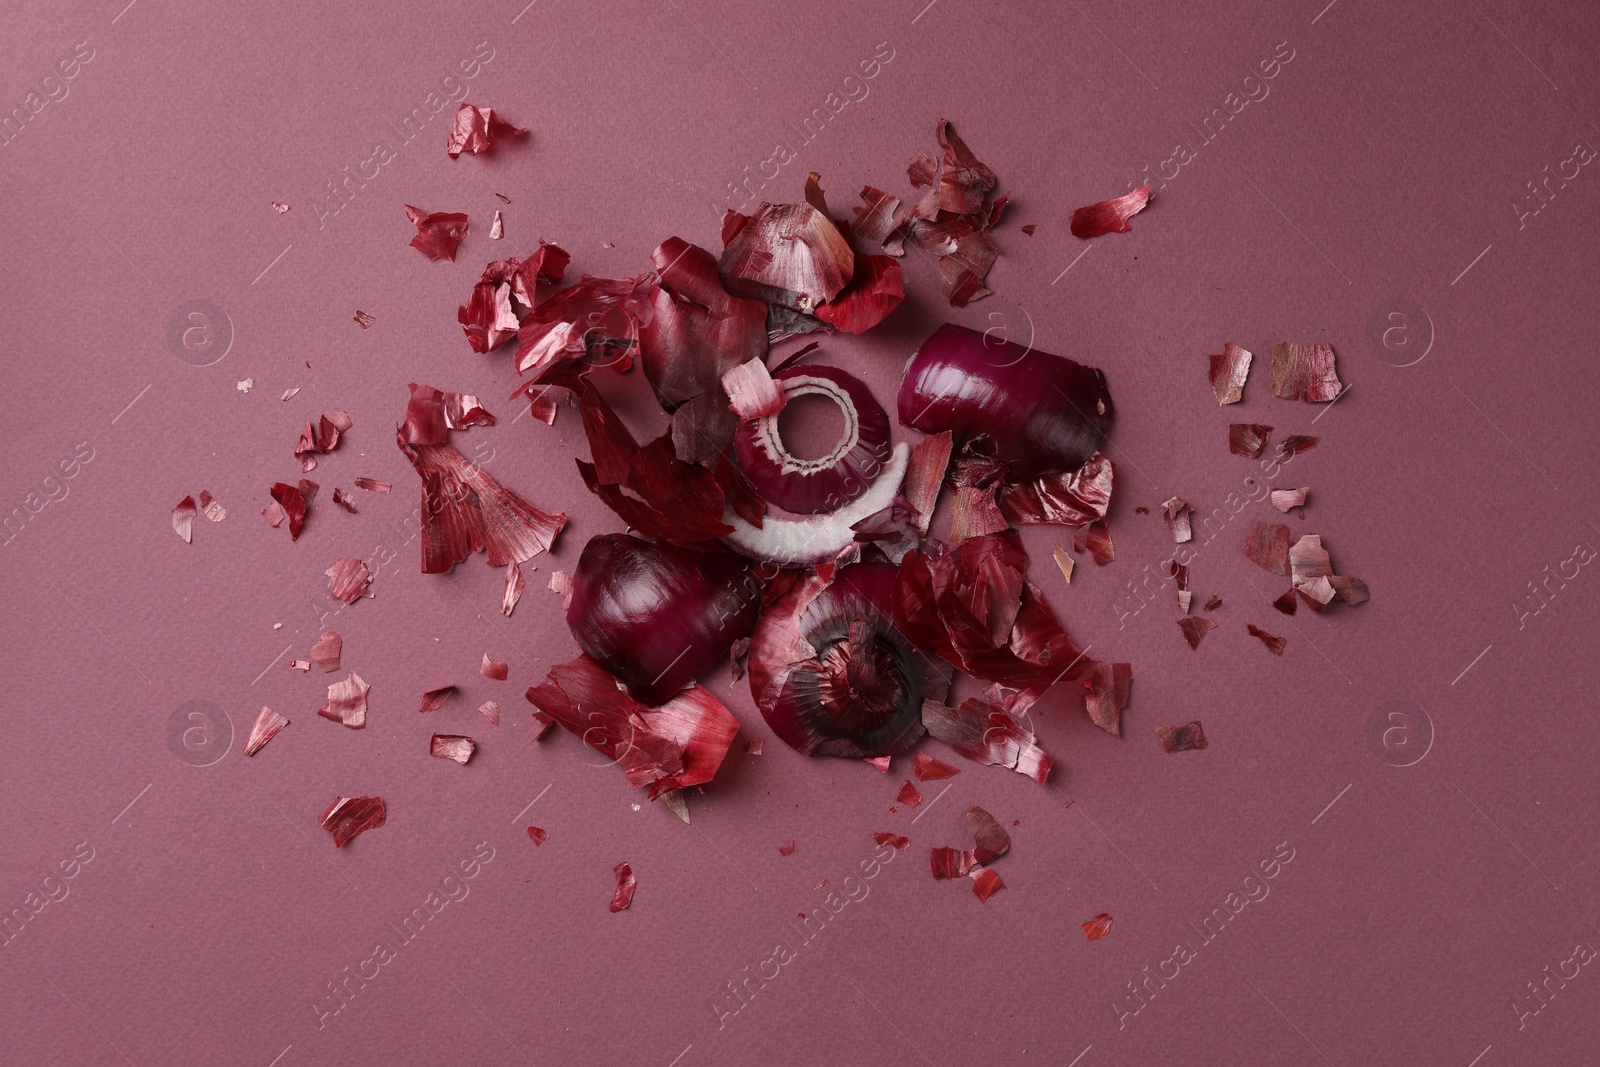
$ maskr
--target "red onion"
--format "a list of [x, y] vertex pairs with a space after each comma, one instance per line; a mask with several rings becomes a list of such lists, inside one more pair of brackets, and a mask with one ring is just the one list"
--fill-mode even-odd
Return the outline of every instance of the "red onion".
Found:
[[900, 423], [930, 434], [950, 430], [962, 441], [986, 435], [992, 455], [1009, 465], [1008, 480], [1019, 483], [1046, 472], [1077, 469], [1095, 453], [1114, 416], [1103, 372], [1060, 357], [948, 323], [924, 342], [907, 366], [898, 397]]
[[567, 623], [579, 645], [609, 673], [624, 683], [635, 698], [654, 707], [673, 697], [708, 667], [726, 655], [734, 641], [750, 633], [759, 607], [761, 587], [750, 561], [724, 552], [704, 552], [642, 540], [623, 533], [592, 537], [583, 550], [573, 578], [573, 595], [567, 611]]
[[884, 562], [856, 563], [839, 570], [831, 583], [815, 571], [798, 578], [765, 609], [753, 637], [749, 660], [751, 691], [764, 718], [780, 738], [803, 754], [872, 758], [906, 751], [924, 732], [921, 714], [924, 699], [941, 700], [948, 689], [951, 672], [942, 664], [918, 650], [892, 623], [892, 604], [897, 568]]
[[824, 366], [797, 366], [778, 372], [772, 379], [782, 386], [787, 402], [808, 395], [824, 396], [838, 405], [844, 417], [845, 429], [841, 438], [826, 455], [811, 460], [795, 457], [784, 444], [778, 426], [779, 412], [741, 423], [734, 437], [735, 461], [757, 492], [773, 505], [798, 514], [816, 514], [836, 510], [864, 494], [882, 470], [890, 454], [890, 423], [886, 412], [862, 382], [841, 370]]

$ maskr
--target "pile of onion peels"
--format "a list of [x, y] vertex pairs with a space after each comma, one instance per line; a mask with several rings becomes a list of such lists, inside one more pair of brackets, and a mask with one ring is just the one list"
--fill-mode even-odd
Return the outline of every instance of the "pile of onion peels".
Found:
[[[1052, 763], [1023, 722], [1030, 707], [1056, 683], [1072, 683], [1090, 719], [1116, 735], [1132, 679], [1127, 664], [1097, 666], [1071, 638], [1028, 573], [1029, 560], [1014, 527], [1039, 522], [1083, 527], [1105, 519], [1115, 468], [1099, 450], [1115, 414], [1103, 372], [952, 324], [939, 327], [909, 360], [892, 410], [849, 370], [814, 362], [815, 342], [780, 357], [780, 347], [836, 331], [870, 333], [905, 300], [901, 264], [908, 243], [936, 263], [945, 296], [957, 307], [988, 294], [982, 283], [998, 253], [987, 235], [1006, 207], [994, 177], [945, 121], [938, 124], [942, 161], [923, 157], [908, 172], [926, 191], [914, 205], [867, 186], [853, 223], [831, 213], [816, 173], [799, 201], [726, 214], [719, 253], [671, 236], [654, 250], [651, 270], [629, 278], [565, 277], [570, 256], [544, 241], [531, 257], [490, 262], [458, 315], [471, 348], [485, 354], [515, 342], [515, 363], [531, 412], [549, 422], [561, 397], [577, 405], [590, 455], [576, 462], [583, 481], [628, 530], [591, 537], [571, 578], [566, 620], [583, 654], [527, 691], [539, 722], [569, 730], [687, 817], [680, 790], [710, 783], [738, 732], [738, 721], [698, 679], [733, 655], [745, 656], [753, 701], [775, 734], [798, 752], [884, 762], [932, 733], [968, 758], [1046, 779]], [[441, 570], [486, 547], [492, 563], [515, 565], [553, 541], [565, 517], [546, 514], [461, 462], [449, 441], [451, 395], [417, 386], [399, 443], [425, 480], [424, 570]], [[782, 411], [801, 397], [836, 406], [844, 430], [822, 455], [801, 455], [783, 439]], [[657, 436], [641, 442], [605, 397], [608, 379], [639, 368], [664, 415]], [[948, 703], [958, 671], [988, 683], [984, 697]], [[948, 539], [932, 536], [929, 523], [947, 487], [954, 521]]]

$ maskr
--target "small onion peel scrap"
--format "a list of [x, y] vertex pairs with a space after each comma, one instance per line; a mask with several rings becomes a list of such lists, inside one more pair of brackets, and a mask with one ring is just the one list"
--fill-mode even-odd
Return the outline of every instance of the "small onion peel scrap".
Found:
[[321, 825], [333, 835], [336, 847], [341, 848], [357, 835], [365, 831], [384, 826], [386, 821], [386, 809], [381, 797], [373, 796], [351, 797], [339, 796], [323, 814], [320, 820]]
[[1081, 239], [1089, 239], [1106, 234], [1128, 232], [1131, 228], [1127, 220], [1143, 210], [1151, 199], [1149, 186], [1144, 186], [1123, 196], [1078, 208], [1071, 217], [1070, 228], [1073, 235]]
[[614, 874], [616, 878], [616, 886], [613, 898], [610, 903], [609, 909], [613, 914], [629, 908], [634, 896], [636, 885], [636, 880], [630, 865], [626, 862], [619, 862], [614, 868]]
[[1253, 357], [1251, 352], [1228, 341], [1224, 347], [1224, 353], [1209, 355], [1209, 373], [1210, 383], [1220, 406], [1237, 403], [1241, 401]]
[[264, 705], [251, 729], [248, 739], [242, 749], [243, 756], [252, 756], [289, 724], [289, 720], [272, 709]]
[[1102, 939], [1109, 933], [1113, 921], [1111, 916], [1106, 913], [1101, 913], [1092, 919], [1081, 924], [1087, 940], [1092, 941]]
[[1168, 754], [1190, 750], [1201, 750], [1208, 746], [1200, 721], [1194, 721], [1180, 726], [1159, 726], [1154, 729]]

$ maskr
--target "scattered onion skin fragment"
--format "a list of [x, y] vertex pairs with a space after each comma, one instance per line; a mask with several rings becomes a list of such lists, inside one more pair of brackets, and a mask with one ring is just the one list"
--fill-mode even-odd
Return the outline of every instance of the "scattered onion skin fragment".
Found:
[[938, 880], [965, 876], [972, 866], [973, 862], [972, 853], [947, 846], [931, 847], [930, 854], [930, 866], [933, 877]]
[[995, 496], [1001, 513], [1013, 525], [1045, 523], [1079, 526], [1103, 520], [1109, 510], [1115, 476], [1114, 463], [1097, 451], [1077, 470], [1044, 473], [1027, 482], [1002, 484]]
[[354, 479], [355, 488], [381, 493], [388, 493], [393, 488], [391, 483], [374, 479], [367, 477], [359, 476]]
[[1275, 655], [1282, 656], [1286, 643], [1285, 639], [1271, 634], [1253, 624], [1247, 624], [1248, 633], [1257, 638]]
[[453, 159], [458, 158], [461, 153], [478, 154], [489, 152], [501, 139], [528, 134], [528, 129], [516, 127], [496, 114], [492, 108], [479, 108], [464, 102], [456, 113], [451, 132], [447, 141], [447, 154]]
[[734, 641], [751, 634], [760, 607], [762, 586], [750, 561], [722, 551], [700, 552], [619, 533], [592, 537], [580, 555], [565, 616], [578, 646], [605, 670], [627, 686], [634, 698], [652, 706], [670, 699], [728, 653]]
[[759, 710], [778, 737], [802, 754], [863, 758], [885, 757], [910, 749], [923, 733], [920, 711], [923, 699], [942, 699], [948, 689], [950, 672], [936, 660], [915, 648], [900, 629], [889, 623], [896, 568], [891, 564], [866, 561], [836, 569], [830, 566], [779, 579], [768, 598], [754, 632], [749, 661], [750, 689]]
[[1208, 632], [1216, 626], [1215, 621], [1202, 616], [1180, 618], [1177, 623], [1192, 650], [1197, 650], [1202, 640]]
[[1109, 933], [1113, 921], [1111, 916], [1106, 913], [1101, 913], [1092, 919], [1081, 924], [1087, 940], [1092, 941], [1102, 939]]
[[1128, 232], [1131, 228], [1127, 220], [1144, 209], [1150, 201], [1150, 190], [1147, 185], [1120, 197], [1077, 208], [1071, 217], [1070, 228], [1072, 234], [1081, 239], [1088, 239], [1111, 233]]
[[1279, 449], [1279, 455], [1281, 459], [1287, 459], [1310, 450], [1316, 446], [1320, 441], [1319, 437], [1307, 435], [1292, 435], [1281, 442]]
[[479, 713], [489, 719], [492, 725], [498, 726], [500, 722], [500, 710], [498, 704], [492, 700], [487, 700], [478, 709]]
[[608, 279], [583, 274], [577, 283], [555, 292], [531, 310], [523, 319], [518, 330], [517, 368], [519, 373], [535, 375], [524, 389], [549, 384], [549, 375], [571, 364], [612, 368], [619, 373], [629, 369], [639, 345], [640, 325], [651, 316], [656, 285], [651, 273], [630, 278]]
[[1273, 601], [1272, 607], [1286, 615], [1295, 615], [1299, 601], [1295, 590], [1291, 587]]
[[549, 837], [548, 833], [542, 828], [535, 826], [528, 826], [527, 833], [530, 839], [536, 847], [542, 845]]
[[919, 647], [976, 676], [1037, 695], [1057, 681], [1075, 679], [1087, 669], [1086, 658], [1058, 622], [1042, 592], [1026, 579], [1028, 557], [1015, 530], [969, 540], [951, 549], [932, 542], [904, 557], [895, 586], [894, 613], [895, 625]]
[[1168, 754], [1191, 750], [1201, 750], [1208, 746], [1200, 721], [1194, 721], [1180, 726], [1159, 726], [1154, 729]]
[[608, 909], [614, 914], [626, 909], [631, 906], [636, 888], [636, 880], [630, 865], [626, 862], [620, 862], [613, 868], [616, 879], [616, 888]]
[[796, 849], [796, 845], [794, 841], [789, 841], [778, 846], [778, 850], [781, 856], [787, 857], [793, 854]]
[[[369, 330], [375, 321], [375, 317], [359, 309], [357, 309], [351, 318], [364, 330]], [[287, 400], [290, 397], [286, 395], [283, 399]], [[296, 389], [292, 392], [297, 392], [300, 390]]]
[[226, 517], [227, 512], [208, 490], [203, 489], [199, 495], [198, 501], [200, 510], [208, 520], [214, 523], [223, 521]]
[[333, 835], [336, 848], [342, 848], [356, 836], [364, 831], [384, 826], [386, 821], [386, 811], [384, 802], [381, 797], [374, 796], [352, 797], [339, 796], [323, 814], [319, 820], [322, 826]]
[[538, 248], [529, 257], [492, 261], [486, 265], [466, 304], [459, 307], [457, 318], [473, 350], [481, 355], [518, 335], [521, 320], [538, 304], [537, 295], [539, 283], [557, 284], [562, 281], [571, 257], [563, 248], [541, 240]]
[[507, 565], [505, 586], [503, 592], [501, 611], [503, 616], [509, 617], [522, 596], [526, 586], [526, 580], [518, 563], [514, 562]]
[[1289, 530], [1287, 524], [1272, 524], [1256, 521], [1244, 542], [1244, 555], [1258, 565], [1272, 573], [1285, 577], [1290, 576], [1289, 545]]
[[863, 760], [873, 767], [881, 773], [887, 774], [890, 768], [891, 760], [891, 756], [885, 754], [884, 756], [867, 758]]
[[443, 259], [453, 261], [460, 239], [467, 233], [468, 217], [465, 213], [429, 213], [410, 205], [404, 205], [407, 218], [415, 225], [417, 232], [409, 244], [433, 261]]
[[974, 806], [967, 811], [968, 827], [975, 841], [974, 862], [985, 867], [1009, 851], [1011, 843], [1009, 834], [990, 813], [980, 807]]
[[561, 570], [556, 570], [551, 572], [548, 583], [548, 589], [562, 598], [562, 607], [564, 611], [570, 607], [571, 602], [574, 591], [574, 587], [571, 577]]
[[172, 525], [174, 530], [185, 543], [192, 543], [192, 533], [193, 523], [198, 511], [194, 497], [190, 495], [183, 498], [172, 510]]
[[353, 557], [347, 557], [337, 561], [324, 572], [329, 579], [331, 595], [349, 605], [365, 596], [370, 597], [370, 585], [373, 577], [369, 567], [364, 561]]
[[1163, 504], [1163, 518], [1176, 545], [1192, 541], [1192, 529], [1190, 515], [1193, 509], [1190, 504], [1178, 497], [1172, 497]]
[[892, 506], [905, 476], [909, 458], [909, 447], [903, 442], [895, 445], [886, 464], [868, 490], [853, 501], [832, 512], [796, 519], [778, 518], [767, 514], [758, 527], [732, 508], [723, 516], [732, 529], [721, 540], [731, 548], [751, 558], [784, 566], [815, 564], [836, 558], [856, 542], [856, 527], [869, 518]]
[[871, 186], [863, 186], [859, 194], [863, 205], [854, 209], [856, 218], [851, 230], [855, 238], [892, 256], [899, 257], [904, 255], [904, 244], [909, 216], [900, 199]]
[[981, 870], [974, 870], [970, 872], [973, 882], [973, 891], [980, 901], [985, 903], [996, 892], [1004, 887], [1004, 883], [994, 871], [986, 868]]
[[422, 694], [419, 712], [424, 713], [437, 710], [444, 704], [447, 699], [458, 691], [456, 685], [447, 685], [426, 691]]
[[1343, 387], [1336, 372], [1336, 357], [1331, 345], [1301, 344], [1279, 341], [1272, 344], [1272, 392], [1275, 397], [1316, 403], [1329, 402], [1337, 398]]
[[942, 780], [960, 773], [959, 769], [924, 753], [918, 753], [914, 760], [913, 772], [916, 778], [920, 781]]
[[491, 567], [523, 562], [541, 552], [549, 550], [567, 521], [564, 513], [549, 514], [537, 508], [489, 476], [448, 443], [412, 443], [403, 429], [396, 437], [398, 447], [411, 462], [422, 482], [422, 505], [421, 568], [423, 573], [446, 573], [475, 552], [485, 550]]
[[706, 250], [672, 236], [651, 253], [659, 281], [652, 296], [650, 318], [643, 322], [639, 333], [640, 351], [644, 373], [663, 407], [671, 411], [718, 384], [728, 372], [754, 361], [763, 361], [768, 352], [767, 307], [761, 300], [732, 296], [719, 276], [717, 260]]
[[357, 514], [357, 509], [354, 502], [349, 496], [345, 495], [339, 487], [335, 487], [332, 494], [332, 499], [335, 504], [345, 508], [350, 514]]
[[1131, 663], [1095, 663], [1084, 681], [1086, 712], [1095, 724], [1114, 736], [1120, 736], [1121, 713], [1130, 700], [1132, 678]]
[[1052, 471], [1073, 471], [1084, 465], [1097, 451], [1115, 416], [1103, 371], [953, 324], [944, 324], [923, 343], [907, 365], [898, 396], [899, 422], [928, 434], [951, 430], [958, 446], [986, 434], [991, 455], [1008, 466], [1008, 481], [1022, 482]]
[[898, 851], [904, 851], [910, 844], [909, 838], [889, 832], [879, 831], [872, 834], [873, 841], [881, 847], [886, 846], [892, 847]]
[[462, 735], [433, 734], [430, 741], [430, 756], [452, 760], [463, 766], [469, 762], [476, 750], [476, 743], [472, 738]]
[[508, 664], [503, 662], [492, 661], [486, 652], [482, 657], [482, 662], [480, 668], [480, 674], [484, 677], [492, 680], [503, 681], [508, 678]]
[[682, 789], [712, 781], [740, 727], [736, 719], [704, 686], [693, 686], [656, 709], [636, 702], [594, 661], [585, 655], [552, 668], [544, 683], [529, 690], [526, 697], [537, 708], [536, 719], [555, 722], [622, 767], [631, 785], [649, 787], [652, 800], [668, 789]]
[[896, 796], [897, 801], [909, 808], [913, 808], [919, 805], [922, 799], [920, 792], [910, 780], [906, 780]]
[[807, 313], [834, 298], [848, 285], [855, 271], [855, 256], [839, 229], [827, 216], [808, 203], [776, 204], [764, 203], [727, 242], [718, 267], [729, 292]]
[[1210, 612], [1214, 612], [1222, 606], [1224, 600], [1218, 595], [1214, 595], [1203, 605], [1203, 610]]
[[1252, 353], [1228, 341], [1224, 347], [1224, 353], [1209, 355], [1209, 380], [1220, 406], [1241, 402], [1253, 357]]
[[737, 465], [755, 489], [768, 502], [795, 514], [834, 512], [860, 498], [873, 486], [891, 454], [891, 429], [888, 415], [861, 380], [836, 368], [810, 364], [788, 368], [772, 377], [784, 398], [777, 408], [798, 397], [813, 395], [825, 397], [839, 408], [846, 426], [841, 438], [827, 454], [810, 460], [796, 456], [785, 446], [779, 428], [778, 411], [742, 421], [734, 433], [734, 454]]
[[931, 699], [923, 702], [922, 721], [929, 734], [954, 748], [957, 752], [978, 763], [1003, 767], [1017, 771], [1042, 784], [1047, 781], [1053, 764], [1052, 758], [1035, 743], [1034, 735], [999, 705], [975, 697], [966, 699], [957, 709]]
[[275, 529], [284, 521], [285, 512], [282, 506], [274, 499], [261, 513], [266, 519], [271, 527]]
[[593, 461], [575, 461], [586, 486], [638, 533], [683, 545], [710, 540], [735, 532], [723, 516], [732, 510], [727, 491], [715, 472], [678, 459], [670, 432], [641, 448], [599, 391], [586, 381], [580, 387], [579, 407]]
[[1066, 583], [1070, 585], [1073, 572], [1075, 568], [1075, 562], [1070, 555], [1058, 545], [1053, 545], [1053, 555], [1056, 563]]
[[1085, 550], [1089, 551], [1097, 566], [1104, 566], [1114, 561], [1115, 556], [1113, 543], [1107, 526], [1103, 520], [1098, 520], [1077, 528], [1074, 535], [1074, 549], [1080, 552]]
[[759, 359], [753, 359], [730, 370], [722, 376], [721, 384], [729, 400], [730, 409], [743, 421], [777, 414], [783, 408], [788, 396], [773, 379], [765, 363]]
[[936, 179], [938, 164], [934, 159], [925, 153], [919, 153], [910, 163], [907, 168], [907, 175], [914, 189], [932, 185]]
[[264, 704], [251, 729], [249, 736], [241, 751], [244, 756], [252, 756], [281, 731], [291, 721]]
[[1248, 458], [1256, 458], [1260, 456], [1273, 430], [1271, 425], [1235, 423], [1229, 425], [1229, 449], [1232, 454]]
[[1297, 507], [1304, 507], [1309, 490], [1305, 486], [1292, 490], [1273, 490], [1270, 494], [1270, 499], [1273, 506], [1281, 512], [1286, 513]]
[[310, 650], [310, 657], [324, 673], [332, 673], [339, 670], [342, 650], [342, 636], [334, 631], [324, 631]]
[[816, 317], [842, 332], [859, 335], [879, 325], [903, 302], [905, 296], [902, 267], [897, 260], [888, 255], [858, 253], [855, 258], [854, 275], [849, 285], [830, 301], [814, 309]]
[[327, 705], [318, 709], [317, 714], [352, 729], [364, 728], [368, 708], [367, 696], [371, 686], [353, 671], [346, 679], [330, 684], [328, 690]]
[[953, 435], [949, 430], [927, 436], [912, 449], [904, 485], [904, 496], [918, 514], [918, 528], [921, 533], [927, 533], [945, 478], [953, 448]]

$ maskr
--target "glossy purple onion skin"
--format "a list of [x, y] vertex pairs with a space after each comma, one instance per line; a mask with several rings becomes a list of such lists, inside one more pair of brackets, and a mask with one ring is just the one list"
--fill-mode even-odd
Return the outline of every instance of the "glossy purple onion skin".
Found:
[[800, 669], [790, 674], [773, 706], [760, 711], [777, 736], [804, 755], [831, 755], [852, 758], [873, 758], [907, 751], [925, 733], [920, 713], [924, 699], [942, 700], [948, 692], [949, 670], [917, 649], [892, 623], [892, 599], [898, 568], [883, 562], [862, 562], [841, 569], [833, 584], [817, 596], [799, 616], [800, 631], [822, 658], [848, 638], [850, 623], [857, 615], [869, 614], [881, 623], [876, 640], [883, 661], [893, 674], [884, 680], [898, 698], [891, 713], [873, 716], [868, 722], [845, 723], [818, 699], [818, 675]]
[[897, 400], [900, 423], [929, 434], [950, 430], [961, 442], [987, 434], [991, 454], [1007, 464], [1009, 481], [1025, 481], [1045, 472], [1078, 469], [1099, 447], [1115, 415], [1103, 372], [1060, 357], [947, 323], [926, 340], [908, 363]]
[[836, 467], [814, 473], [782, 472], [767, 455], [759, 440], [762, 425], [777, 421], [778, 415], [741, 423], [734, 436], [734, 460], [756, 490], [772, 505], [797, 514], [817, 514], [835, 511], [864, 494], [882, 470], [891, 452], [891, 427], [888, 414], [863, 382], [840, 369], [817, 365], [792, 366], [772, 376], [781, 383], [807, 377], [826, 379], [836, 385], [850, 398], [855, 408], [858, 427], [858, 444]]
[[615, 678], [624, 683], [634, 698], [654, 707], [672, 698], [706, 669], [727, 655], [733, 641], [750, 633], [758, 613], [761, 585], [749, 560], [724, 552], [700, 552], [617, 533], [592, 537], [583, 550], [573, 577], [574, 591], [567, 613], [568, 625], [581, 648]]

